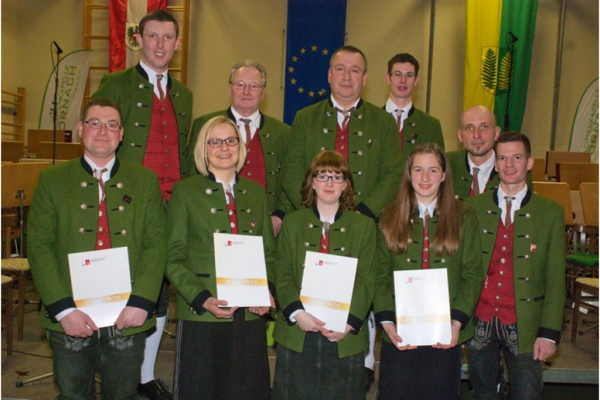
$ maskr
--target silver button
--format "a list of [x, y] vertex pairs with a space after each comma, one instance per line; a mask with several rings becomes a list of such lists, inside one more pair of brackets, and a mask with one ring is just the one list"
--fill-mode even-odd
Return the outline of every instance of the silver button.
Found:
[[321, 147], [320, 151], [324, 151], [325, 149], [325, 147]]
[[248, 233], [252, 234], [255, 232], [253, 230], [249, 230]]
[[102, 217], [103, 216], [103, 212], [101, 211], [99, 211], [99, 217]]
[[486, 231], [488, 230], [484, 229], [481, 231], [485, 234], [488, 232]]
[[122, 236], [126, 236], [127, 235], [127, 231], [126, 230], [122, 230], [121, 233]]
[[499, 273], [502, 277], [504, 275], [504, 271], [500, 271]]
[[441, 259], [441, 263], [444, 264], [446, 263], [446, 260], [445, 259]]
[[531, 278], [527, 277], [525, 279], [526, 282], [530, 282], [531, 280]]
[[362, 156], [363, 154], [363, 152], [361, 151], [359, 151], [357, 152], [358, 156]]
[[139, 122], [135, 122], [134, 125], [135, 127], [139, 127], [140, 126]]
[[498, 287], [502, 287], [502, 283], [498, 283]]
[[82, 227], [80, 228], [79, 228], [78, 232], [80, 233], [84, 233], [85, 231], [86, 230]]
[[505, 264], [506, 260], [503, 258], [501, 258], [500, 261], [502, 264]]
[[525, 255], [524, 258], [525, 259], [529, 259], [530, 258], [529, 255]]
[[125, 207], [123, 206], [119, 206], [118, 209], [120, 212], [124, 212], [125, 211]]
[[363, 117], [362, 113], [361, 115], [360, 113], [357, 117], [358, 119], [362, 119]]
[[140, 102], [139, 102], [135, 105], [139, 108], [143, 107], [143, 104]]
[[526, 301], [527, 303], [531, 303], [532, 301], [532, 299], [531, 298], [527, 298]]
[[428, 252], [429, 249], [428, 248], [424, 248], [424, 252]]
[[143, 89], [144, 88], [144, 84], [140, 83], [138, 86], [139, 89]]
[[340, 250], [341, 251], [343, 252], [346, 251], [345, 247], [341, 247]]
[[499, 295], [498, 294], [495, 298], [497, 299], [495, 300], [500, 300], [501, 296]]
[[495, 312], [498, 312], [499, 310], [499, 308], [495, 308]]
[[211, 195], [213, 193], [212, 189], [208, 188], [209, 189], [205, 189], [207, 190], [205, 191], [207, 195]]
[[102, 240], [99, 240], [98, 243], [99, 246], [103, 246], [103, 244], [104, 244]]
[[84, 203], [82, 204], [80, 205], [82, 206], [80, 206], [82, 210], [86, 210], [87, 209], [87, 205]]
[[134, 143], [130, 143], [130, 147], [136, 147], [136, 144]]
[[507, 248], [504, 246], [501, 247], [502, 252], [506, 252]]
[[86, 188], [88, 184], [86, 183], [88, 182], [82, 181], [80, 184], [80, 185], [82, 188]]
[[212, 214], [216, 214], [216, 208], [211, 208], [210, 211]]
[[362, 131], [358, 131], [357, 134], [360, 138], [361, 137], [363, 136], [363, 132]]
[[231, 228], [235, 228], [236, 224], [233, 222], [230, 223]]
[[104, 231], [104, 227], [103, 226], [99, 226], [98, 229], [99, 232], [103, 232]]
[[504, 239], [508, 239], [508, 235], [506, 234], [504, 234], [503, 237]]
[[251, 213], [251, 209], [249, 207], [246, 211], [247, 213]]
[[363, 173], [362, 171], [358, 171], [357, 173], [360, 177], [361, 175], [362, 177]]
[[311, 245], [307, 242], [305, 242], [304, 245], [305, 247], [309, 247]]
[[362, 196], [362, 191], [361, 193], [360, 191], [355, 194], [358, 196]]
[[308, 226], [308, 228], [313, 228], [313, 224], [311, 223], [309, 223]]
[[215, 233], [220, 233], [220, 230], [219, 229], [215, 229]]
[[231, 210], [230, 209], [228, 213], [230, 216], [233, 215], [233, 211]]
[[343, 233], [347, 232], [346, 231], [346, 228], [344, 227], [343, 227], [339, 230]]
[[123, 183], [119, 183], [121, 182], [117, 183], [117, 185], [116, 185], [118, 189], [122, 189], [124, 187]]
[[488, 213], [486, 214], [490, 214], [493, 212], [490, 210], [485, 211]]
[[530, 213], [526, 213], [525, 217], [527, 218], [531, 218], [531, 214]]
[[411, 262], [411, 260], [412, 259], [408, 258], [407, 257], [406, 262]]
[[343, 135], [339, 138], [342, 140], [346, 139], [345, 138], [345, 136]]
[[327, 134], [328, 133], [328, 129], [326, 128], [324, 128], [323, 131], [323, 133]]

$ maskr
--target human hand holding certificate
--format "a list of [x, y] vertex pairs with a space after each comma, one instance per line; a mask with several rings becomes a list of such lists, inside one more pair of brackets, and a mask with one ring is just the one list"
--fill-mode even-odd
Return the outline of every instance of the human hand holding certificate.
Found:
[[131, 293], [131, 284], [128, 253], [127, 247], [76, 253], [72, 253], [68, 255], [73, 296], [77, 309], [89, 315], [98, 328], [113, 326], [119, 315], [126, 305]]
[[451, 325], [447, 269], [430, 269], [399, 271], [394, 271], [394, 282], [397, 319], [396, 323], [398, 335], [402, 338], [402, 345], [423, 346], [434, 345], [438, 343], [447, 344], [451, 343]]
[[300, 298], [306, 311], [325, 323], [325, 329], [337, 332], [345, 332], [352, 297], [358, 259], [307, 251]]
[[217, 298], [228, 302], [227, 307], [266, 307], [271, 305], [269, 294], [263, 243], [262, 237], [255, 236], [214, 233], [216, 282], [217, 286]]

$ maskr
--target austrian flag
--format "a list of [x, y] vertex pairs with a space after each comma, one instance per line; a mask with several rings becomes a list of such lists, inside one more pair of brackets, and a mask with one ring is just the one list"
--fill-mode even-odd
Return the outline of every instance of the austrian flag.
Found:
[[141, 50], [135, 36], [139, 31], [138, 24], [142, 17], [148, 13], [157, 9], [165, 9], [167, 6], [167, 0], [110, 0], [109, 5], [109, 72], [121, 70], [136, 65], [141, 58]]

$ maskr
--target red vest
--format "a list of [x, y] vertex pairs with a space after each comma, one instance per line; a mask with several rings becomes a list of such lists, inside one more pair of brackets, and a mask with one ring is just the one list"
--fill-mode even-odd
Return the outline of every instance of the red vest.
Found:
[[348, 123], [345, 130], [341, 128], [339, 124], [337, 126], [337, 131], [334, 150], [338, 152], [343, 156], [347, 163], [349, 162], [349, 151], [348, 149], [349, 145], [349, 141], [348, 137], [349, 127], [350, 123]]
[[329, 236], [325, 237], [322, 232], [319, 248], [319, 252], [321, 253], [328, 254], [330, 253], [329, 242]]
[[229, 219], [231, 231], [232, 234], [238, 234], [238, 222], [237, 217], [235, 200], [230, 200], [227, 206]]
[[99, 205], [99, 213], [98, 226], [96, 244], [95, 250], [111, 249], [110, 234], [106, 210], [106, 198], [105, 198]]
[[179, 143], [176, 116], [169, 96], [167, 94], [162, 104], [156, 94], [153, 96], [152, 114], [146, 149], [142, 165], [156, 172], [158, 177], [163, 200], [169, 200], [172, 192], [173, 184], [180, 179]]
[[247, 148], [247, 156], [245, 164], [240, 172], [240, 175], [246, 178], [254, 181], [263, 187], [266, 192], [266, 165], [262, 145], [259, 134], [260, 129], [258, 129]]
[[500, 220], [499, 222], [498, 233], [488, 272], [475, 314], [479, 319], [485, 322], [490, 321], [493, 317], [497, 317], [503, 325], [509, 325], [517, 323], [515, 303], [513, 261], [513, 231], [514, 223], [507, 229]]

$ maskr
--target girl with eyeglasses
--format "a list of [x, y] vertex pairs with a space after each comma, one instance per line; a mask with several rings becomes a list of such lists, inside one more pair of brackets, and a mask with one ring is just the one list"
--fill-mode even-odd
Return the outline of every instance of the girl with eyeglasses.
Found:
[[[456, 199], [453, 191], [451, 171], [444, 151], [436, 143], [424, 143], [415, 147], [407, 160], [396, 199], [382, 210], [379, 226], [384, 240], [380, 241], [380, 252], [374, 308], [377, 323], [383, 327], [378, 400], [393, 399], [459, 399], [461, 358], [461, 344], [474, 335], [473, 327], [470, 323], [481, 290], [484, 274], [481, 264], [481, 251], [477, 220], [473, 209]], [[403, 340], [397, 333], [393, 272], [402, 270], [447, 268], [450, 301], [451, 343], [438, 343], [432, 346], [416, 346]]]
[[[200, 132], [194, 152], [195, 163], [200, 174], [181, 181], [175, 184], [168, 211], [168, 247], [166, 275], [177, 290], [176, 315], [178, 321], [173, 397], [181, 399], [196, 399], [239, 398], [268, 399], [270, 395], [270, 377], [266, 344], [265, 315], [270, 307], [227, 307], [227, 301], [217, 299], [213, 233], [226, 233], [262, 236], [270, 291], [274, 290], [274, 269], [275, 247], [270, 216], [267, 210], [264, 189], [254, 182], [237, 176], [246, 159], [246, 148], [235, 123], [223, 115], [209, 119]], [[275, 306], [271, 295], [271, 307]]]
[[[274, 337], [278, 344], [273, 395], [273, 399], [364, 399], [366, 395], [364, 381], [364, 352], [368, 347], [368, 335], [365, 326], [374, 291], [377, 230], [372, 220], [353, 211], [355, 206], [352, 176], [344, 159], [339, 153], [332, 151], [323, 151], [316, 156], [305, 175], [302, 191], [304, 208], [286, 216], [278, 244], [277, 279], [277, 292], [279, 305], [282, 311], [276, 323]], [[306, 251], [326, 253], [357, 258], [358, 262], [352, 298], [345, 332], [335, 332], [324, 328], [325, 323], [304, 310], [300, 297]]]

